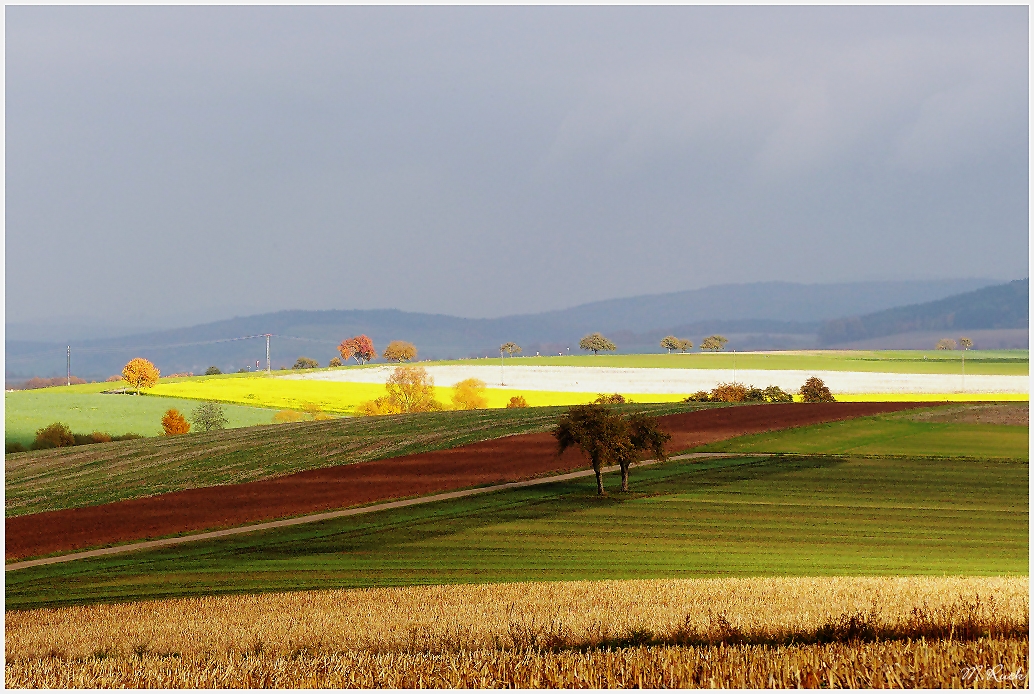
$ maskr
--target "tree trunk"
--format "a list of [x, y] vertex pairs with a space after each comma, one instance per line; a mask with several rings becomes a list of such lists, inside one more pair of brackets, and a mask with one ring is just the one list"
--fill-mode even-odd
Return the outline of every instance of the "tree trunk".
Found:
[[598, 463], [594, 463], [593, 467], [596, 477], [598, 491], [598, 495], [604, 496], [605, 492], [602, 479], [602, 472], [600, 464]]
[[621, 486], [621, 492], [629, 492], [628, 483], [628, 477], [629, 467], [627, 464], [621, 466], [622, 479]]

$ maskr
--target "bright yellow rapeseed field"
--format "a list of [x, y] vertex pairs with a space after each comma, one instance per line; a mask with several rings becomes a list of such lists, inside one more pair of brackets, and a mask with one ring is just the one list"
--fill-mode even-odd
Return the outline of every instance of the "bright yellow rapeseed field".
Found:
[[[154, 395], [249, 405], [267, 408], [300, 410], [309, 403], [317, 403], [326, 413], [351, 414], [360, 403], [385, 395], [385, 385], [377, 384], [320, 381], [259, 376], [243, 378], [229, 378], [193, 379], [174, 382], [161, 382], [148, 392]], [[530, 407], [571, 405], [589, 403], [600, 394], [498, 389], [488, 388], [485, 392], [488, 408], [503, 408], [513, 396], [522, 395]], [[680, 395], [624, 394], [636, 402], [678, 402], [686, 396]], [[435, 387], [436, 397], [442, 403], [451, 403], [453, 388]]]

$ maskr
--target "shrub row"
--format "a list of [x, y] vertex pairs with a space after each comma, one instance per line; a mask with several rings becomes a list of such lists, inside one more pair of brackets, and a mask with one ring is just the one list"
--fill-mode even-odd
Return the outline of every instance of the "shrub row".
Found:
[[[117, 436], [102, 432], [94, 432], [87, 434], [73, 433], [68, 426], [60, 422], [56, 422], [37, 430], [35, 439], [29, 450], [36, 450], [119, 441], [143, 438], [140, 434], [129, 433]], [[27, 450], [21, 442], [9, 441], [5, 443], [5, 453], [14, 453], [23, 452]]]
[[[764, 389], [733, 382], [720, 384], [709, 392], [705, 391], [700, 391], [687, 397], [683, 402], [717, 402], [736, 403], [741, 402], [774, 403], [786, 403], [793, 402], [793, 396], [777, 386], [770, 386]], [[798, 391], [804, 402], [835, 402], [834, 397], [822, 380], [811, 376]]]

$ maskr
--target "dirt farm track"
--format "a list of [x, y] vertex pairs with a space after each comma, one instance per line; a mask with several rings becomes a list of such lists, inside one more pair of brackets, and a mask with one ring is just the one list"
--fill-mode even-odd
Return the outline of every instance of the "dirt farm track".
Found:
[[[193, 489], [115, 503], [15, 517], [6, 519], [6, 559], [11, 560], [200, 531], [234, 527], [252, 523], [478, 486], [514, 481], [586, 468], [587, 462], [573, 449], [560, 459], [555, 454], [555, 440], [547, 433], [512, 436], [439, 451], [307, 471], [258, 482]], [[664, 416], [660, 425], [673, 436], [668, 448], [671, 453], [740, 435], [795, 427], [926, 406], [934, 403], [849, 403], [740, 406]]]

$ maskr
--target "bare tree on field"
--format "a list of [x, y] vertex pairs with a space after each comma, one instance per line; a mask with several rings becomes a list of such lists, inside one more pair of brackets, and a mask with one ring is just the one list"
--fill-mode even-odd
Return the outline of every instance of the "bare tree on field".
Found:
[[521, 353], [522, 348], [515, 343], [511, 342], [507, 342], [500, 346], [501, 374], [501, 385], [505, 385], [505, 375], [503, 371], [504, 367], [504, 354], [509, 354], [511, 357], [515, 354]]
[[938, 341], [936, 345], [936, 349], [941, 350], [952, 350], [956, 349], [957, 344], [955, 340], [949, 338], [945, 338]]
[[720, 335], [713, 335], [704, 339], [701, 343], [700, 348], [704, 350], [716, 352], [723, 350], [728, 341], [728, 339]]
[[669, 335], [662, 339], [660, 343], [661, 347], [666, 349], [669, 354], [670, 354], [672, 350], [679, 350], [683, 341], [673, 335]]
[[616, 351], [616, 345], [601, 334], [597, 332], [586, 336], [581, 339], [578, 346], [583, 350], [592, 351], [595, 356], [601, 351]]

